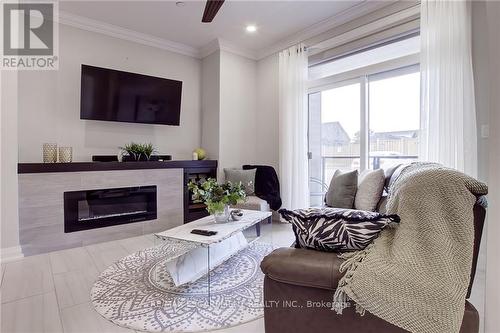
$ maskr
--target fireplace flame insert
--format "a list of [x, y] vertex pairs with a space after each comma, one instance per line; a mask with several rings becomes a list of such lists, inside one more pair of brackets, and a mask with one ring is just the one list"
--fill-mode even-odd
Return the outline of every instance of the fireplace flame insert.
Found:
[[144, 221], [157, 219], [157, 186], [142, 186], [135, 187], [87, 190], [64, 192], [64, 232], [67, 233], [84, 230]]

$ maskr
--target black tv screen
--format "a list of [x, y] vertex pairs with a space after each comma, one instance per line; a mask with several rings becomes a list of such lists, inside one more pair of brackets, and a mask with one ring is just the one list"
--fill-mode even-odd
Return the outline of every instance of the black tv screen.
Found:
[[173, 125], [180, 125], [180, 114], [182, 87], [182, 81], [173, 80], [114, 70], [85, 65], [81, 67], [81, 94], [80, 119], [154, 124]]

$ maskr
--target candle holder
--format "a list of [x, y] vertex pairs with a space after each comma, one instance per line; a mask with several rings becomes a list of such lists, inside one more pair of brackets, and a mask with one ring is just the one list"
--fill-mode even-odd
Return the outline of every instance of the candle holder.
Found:
[[72, 162], [72, 147], [60, 147], [59, 150], [59, 162], [62, 163], [68, 163]]
[[44, 143], [43, 146], [42, 150], [43, 160], [44, 163], [53, 163], [57, 162], [58, 153], [57, 152], [57, 144], [53, 143]]

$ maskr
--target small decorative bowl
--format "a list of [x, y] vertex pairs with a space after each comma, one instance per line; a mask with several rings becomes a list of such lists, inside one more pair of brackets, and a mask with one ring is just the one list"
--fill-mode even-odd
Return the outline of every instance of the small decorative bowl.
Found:
[[240, 209], [235, 209], [230, 211], [230, 216], [233, 221], [237, 221], [242, 219], [243, 215], [243, 211]]

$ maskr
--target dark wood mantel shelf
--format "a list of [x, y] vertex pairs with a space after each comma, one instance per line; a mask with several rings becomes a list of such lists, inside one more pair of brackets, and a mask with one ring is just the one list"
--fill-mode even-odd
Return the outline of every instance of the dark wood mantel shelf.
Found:
[[170, 168], [183, 169], [210, 168], [217, 168], [217, 160], [204, 160], [200, 161], [186, 160], [172, 160], [168, 161], [151, 161], [129, 162], [83, 162], [61, 163], [18, 163], [18, 174], [31, 173], [43, 173], [66, 172], [102, 171], [121, 170], [159, 169], [166, 169]]

